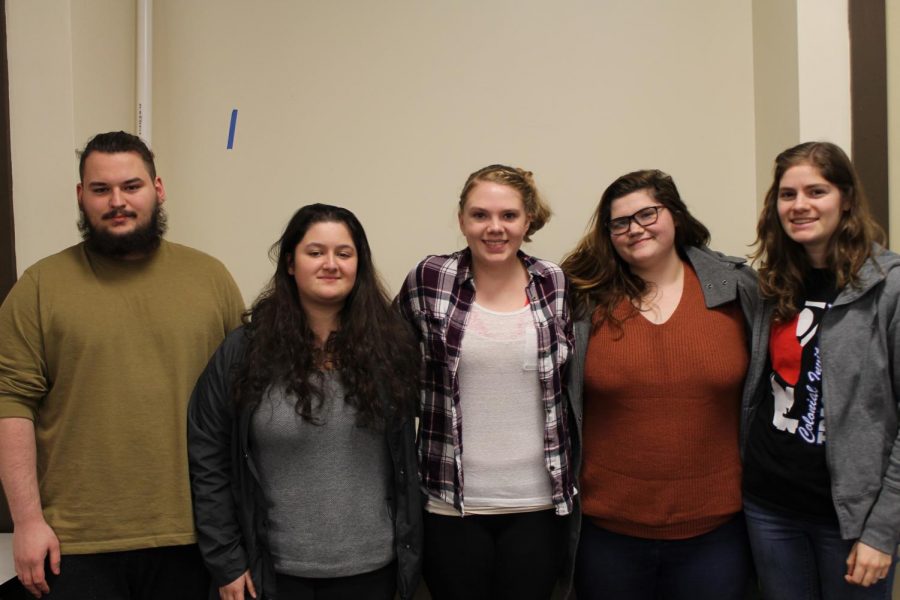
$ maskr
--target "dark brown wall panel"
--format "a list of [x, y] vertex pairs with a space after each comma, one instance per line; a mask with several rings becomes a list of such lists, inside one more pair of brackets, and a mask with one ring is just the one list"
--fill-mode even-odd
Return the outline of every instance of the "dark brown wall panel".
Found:
[[[0, 303], [4, 299], [16, 280], [15, 243], [12, 198], [12, 178], [9, 109], [9, 93], [7, 59], [7, 44], [5, 0], [0, 0]], [[5, 497], [0, 493], [0, 533], [12, 532], [12, 525]]]
[[852, 115], [852, 157], [870, 201], [874, 217], [889, 234], [889, 197], [886, 42], [885, 0], [848, 0], [850, 43]]

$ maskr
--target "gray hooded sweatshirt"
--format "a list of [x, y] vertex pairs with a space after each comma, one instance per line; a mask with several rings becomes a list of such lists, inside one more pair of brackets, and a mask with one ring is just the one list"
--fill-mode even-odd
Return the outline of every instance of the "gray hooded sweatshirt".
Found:
[[[893, 554], [900, 539], [900, 432], [897, 427], [900, 410], [900, 255], [876, 247], [874, 254], [860, 269], [860, 287], [845, 286], [819, 324], [824, 407], [828, 436], [825, 446], [827, 466], [831, 476], [831, 492], [843, 539], [856, 539], [885, 553]], [[742, 414], [742, 450], [745, 446], [753, 412], [766, 395], [765, 382], [769, 373], [768, 346], [774, 303], [766, 302], [756, 315], [753, 330], [751, 362], [746, 381]]]

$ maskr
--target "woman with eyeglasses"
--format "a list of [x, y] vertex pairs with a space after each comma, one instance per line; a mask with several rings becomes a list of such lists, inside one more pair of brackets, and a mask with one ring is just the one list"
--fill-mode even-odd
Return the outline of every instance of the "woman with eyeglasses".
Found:
[[785, 150], [775, 158], [774, 177], [757, 225], [760, 290], [765, 302], [757, 317], [744, 415], [744, 512], [763, 593], [767, 600], [808, 599], [890, 599], [900, 531], [900, 305], [900, 256], [884, 248], [885, 235], [871, 215], [856, 172], [848, 156], [833, 143], [807, 142]]
[[575, 587], [579, 600], [743, 599], [752, 567], [745, 525], [741, 512], [739, 433], [741, 391], [748, 363], [748, 327], [755, 305], [756, 288], [754, 272], [740, 260], [707, 249], [709, 230], [690, 214], [670, 176], [658, 170], [643, 170], [621, 176], [605, 190], [587, 233], [561, 265], [572, 283], [575, 312], [575, 356], [569, 374], [569, 393], [577, 410], [583, 407], [582, 466], [580, 474], [581, 534], [576, 561]]

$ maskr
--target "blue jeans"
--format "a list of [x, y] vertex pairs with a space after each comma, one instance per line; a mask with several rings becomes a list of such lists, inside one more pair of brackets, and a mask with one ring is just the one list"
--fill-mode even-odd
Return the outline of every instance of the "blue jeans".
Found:
[[778, 513], [745, 499], [744, 508], [751, 545], [763, 594], [766, 600], [891, 600], [894, 569], [893, 565], [887, 578], [867, 588], [847, 583], [843, 578], [847, 571], [846, 561], [855, 540], [843, 540], [837, 526], [819, 523]]
[[638, 538], [614, 533], [598, 527], [586, 516], [582, 522], [581, 536], [576, 559], [575, 586], [578, 600], [742, 600], [746, 594], [752, 569], [751, 556], [743, 517], [739, 515], [729, 522], [706, 534], [682, 540], [659, 540]]

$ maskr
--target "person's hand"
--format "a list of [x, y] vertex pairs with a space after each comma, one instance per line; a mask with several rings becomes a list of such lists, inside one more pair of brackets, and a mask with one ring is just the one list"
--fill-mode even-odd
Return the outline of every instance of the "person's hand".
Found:
[[249, 569], [239, 577], [227, 585], [219, 587], [220, 600], [244, 600], [245, 596], [244, 592], [245, 588], [249, 593], [250, 597], [256, 598], [256, 591], [250, 575]]
[[16, 523], [14, 527], [13, 538], [13, 551], [15, 570], [18, 578], [24, 587], [33, 595], [38, 598], [50, 591], [47, 581], [44, 566], [48, 554], [51, 571], [58, 576], [60, 572], [60, 547], [58, 539], [54, 532], [44, 519], [40, 519], [22, 524]]
[[892, 563], [891, 555], [880, 551], [861, 542], [857, 541], [852, 548], [846, 562], [848, 569], [844, 579], [849, 583], [867, 587], [887, 577]]

